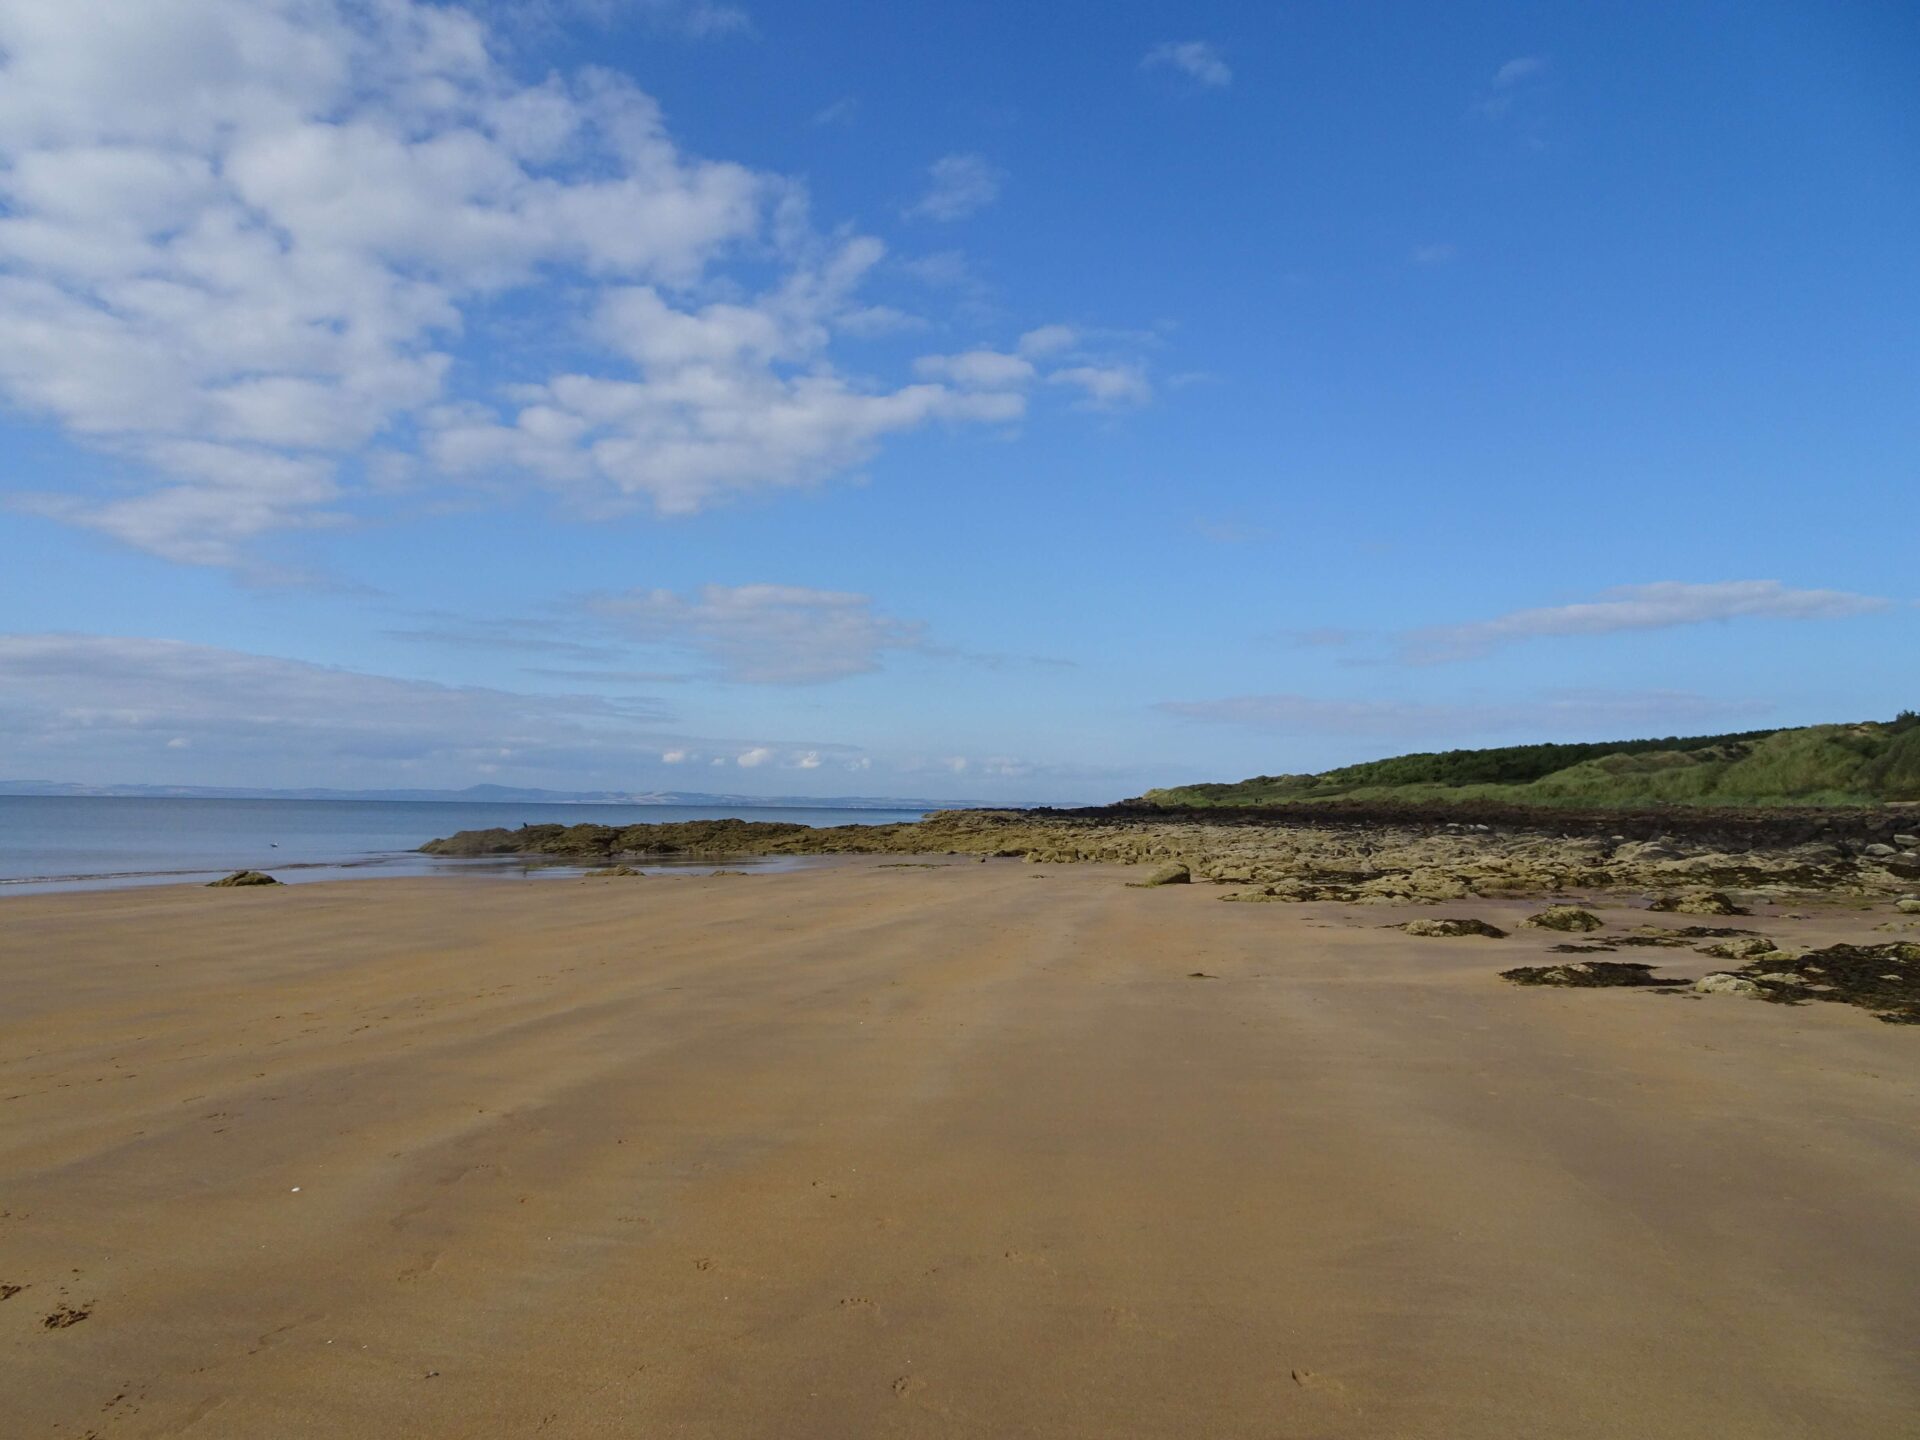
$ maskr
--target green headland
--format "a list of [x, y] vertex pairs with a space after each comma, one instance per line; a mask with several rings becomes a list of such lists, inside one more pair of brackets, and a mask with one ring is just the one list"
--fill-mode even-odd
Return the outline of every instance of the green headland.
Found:
[[1920, 714], [1909, 709], [1890, 721], [1823, 725], [1716, 735], [1577, 744], [1536, 744], [1484, 749], [1415, 753], [1333, 769], [1319, 774], [1261, 775], [1230, 783], [1205, 783], [1150, 790], [1133, 803], [1166, 807], [1261, 807], [1335, 800], [1416, 802], [1481, 800], [1550, 807], [1852, 805], [1920, 800]]

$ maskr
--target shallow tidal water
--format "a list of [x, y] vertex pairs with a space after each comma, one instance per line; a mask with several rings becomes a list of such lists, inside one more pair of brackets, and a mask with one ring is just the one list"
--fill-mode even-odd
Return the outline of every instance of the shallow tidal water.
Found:
[[[753, 807], [132, 797], [0, 796], [0, 896], [64, 889], [193, 882], [248, 868], [267, 871], [283, 882], [478, 871], [535, 877], [575, 872], [579, 866], [518, 860], [433, 857], [415, 853], [425, 841], [461, 830], [541, 823], [635, 824], [730, 818], [823, 826], [898, 823], [920, 819], [921, 811]], [[727, 860], [727, 868], [791, 868], [794, 859]], [[711, 861], [647, 864], [649, 871], [712, 870]]]

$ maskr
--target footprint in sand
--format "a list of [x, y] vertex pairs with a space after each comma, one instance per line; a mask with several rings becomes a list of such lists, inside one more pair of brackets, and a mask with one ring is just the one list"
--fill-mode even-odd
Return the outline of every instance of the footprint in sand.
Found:
[[917, 1376], [903, 1376], [896, 1379], [892, 1385], [892, 1390], [896, 1397], [904, 1399], [913, 1396], [925, 1387], [925, 1381]]

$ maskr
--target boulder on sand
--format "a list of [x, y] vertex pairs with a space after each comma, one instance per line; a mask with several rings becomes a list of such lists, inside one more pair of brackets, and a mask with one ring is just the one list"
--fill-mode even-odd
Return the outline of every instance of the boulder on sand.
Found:
[[1187, 864], [1176, 862], [1162, 866], [1142, 882], [1128, 882], [1134, 888], [1149, 888], [1170, 885], [1191, 883], [1191, 872]]
[[1489, 938], [1507, 938], [1507, 932], [1477, 918], [1447, 918], [1431, 919], [1423, 918], [1409, 921], [1397, 927], [1407, 934], [1418, 936], [1441, 937], [1479, 936]]
[[282, 884], [277, 879], [265, 873], [251, 870], [240, 870], [216, 881], [207, 882], [209, 888], [247, 887]]
[[1538, 914], [1528, 917], [1523, 923], [1530, 928], [1540, 928], [1564, 932], [1585, 932], [1602, 928], [1604, 923], [1600, 918], [1585, 910], [1575, 906], [1562, 904], [1550, 906]]

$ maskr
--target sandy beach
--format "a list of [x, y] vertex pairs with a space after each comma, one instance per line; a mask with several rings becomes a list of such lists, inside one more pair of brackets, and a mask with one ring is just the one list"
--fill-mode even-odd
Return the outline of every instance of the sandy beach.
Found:
[[[1887, 1437], [1920, 1435], [1920, 1035], [1843, 1006], [1511, 987], [1495, 977], [1565, 936], [1423, 940], [1382, 927], [1417, 914], [1468, 913], [1508, 926], [1537, 903], [1476, 900], [1453, 906], [1219, 905], [1215, 886], [1131, 889], [1123, 866], [854, 860], [784, 874], [582, 881], [371, 880], [228, 892], [188, 886], [0, 901], [0, 1421], [6, 1436], [1311, 1437]], [[1866, 912], [1764, 923], [1803, 944], [1875, 938]], [[1687, 975], [1713, 967], [1685, 950], [1645, 954]]]

